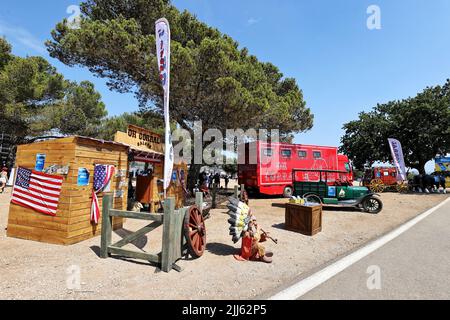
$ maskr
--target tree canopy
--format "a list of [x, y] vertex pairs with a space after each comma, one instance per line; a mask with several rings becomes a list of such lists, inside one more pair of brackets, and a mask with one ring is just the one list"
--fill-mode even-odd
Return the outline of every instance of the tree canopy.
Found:
[[104, 120], [102, 123], [101, 129], [99, 131], [99, 138], [106, 140], [113, 140], [115, 135], [117, 131], [126, 132], [128, 125], [133, 125], [145, 128], [159, 134], [164, 134], [164, 122], [162, 118], [157, 114], [150, 112], [135, 112], [133, 113], [124, 113], [118, 116], [111, 117]]
[[98, 76], [108, 79], [108, 84], [110, 88], [119, 92], [134, 92], [140, 103], [141, 110], [163, 114], [162, 90], [159, 79], [157, 67], [154, 22], [164, 16], [170, 21], [172, 33], [171, 96], [171, 118], [185, 129], [192, 130], [192, 122], [203, 120], [203, 129], [215, 128], [221, 130], [236, 128], [248, 129], [253, 128], [279, 129], [283, 135], [309, 130], [313, 124], [313, 117], [303, 98], [302, 92], [293, 78], [285, 78], [277, 67], [270, 63], [262, 63], [245, 48], [240, 49], [238, 42], [201, 22], [187, 11], [181, 12], [167, 0], [87, 0], [80, 5], [83, 14], [79, 29], [70, 28], [65, 20], [58, 24], [52, 32], [52, 40], [46, 42], [50, 55], [71, 66], [77, 65], [86, 67]]
[[361, 168], [376, 161], [392, 161], [388, 142], [388, 138], [396, 138], [402, 143], [406, 166], [418, 169], [421, 173], [425, 173], [425, 164], [437, 155], [450, 152], [450, 79], [442, 86], [428, 87], [416, 96], [411, 98], [377, 105], [371, 112], [361, 112], [358, 120], [352, 121], [344, 125], [345, 134], [342, 138], [341, 151], [347, 154], [353, 160], [356, 167]]
[[103, 119], [107, 114], [100, 95], [95, 89], [92, 83], [84, 81], [79, 84], [67, 80], [47, 61], [41, 57], [29, 57], [23, 58], [11, 54], [11, 45], [4, 39], [0, 38], [0, 132], [11, 135], [13, 145], [23, 143], [28, 139], [55, 131], [60, 134], [96, 135]]

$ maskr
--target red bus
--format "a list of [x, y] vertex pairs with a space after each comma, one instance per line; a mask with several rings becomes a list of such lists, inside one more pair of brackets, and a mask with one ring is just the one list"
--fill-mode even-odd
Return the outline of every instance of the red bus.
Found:
[[[338, 173], [328, 175], [328, 184], [333, 185], [340, 183], [353, 183], [353, 173], [351, 165], [347, 156], [338, 154], [338, 147], [332, 147], [311, 145], [276, 143], [270, 143], [259, 141], [249, 143], [245, 144], [245, 149], [241, 145], [239, 163], [246, 163], [238, 165], [238, 170], [239, 184], [244, 184], [247, 190], [269, 195], [282, 195], [286, 197], [291, 197], [293, 193], [292, 174], [292, 169], [313, 169], [334, 170], [346, 172], [342, 174]], [[297, 181], [320, 181], [319, 173], [298, 172], [296, 177]], [[245, 162], [241, 152], [245, 150]]]

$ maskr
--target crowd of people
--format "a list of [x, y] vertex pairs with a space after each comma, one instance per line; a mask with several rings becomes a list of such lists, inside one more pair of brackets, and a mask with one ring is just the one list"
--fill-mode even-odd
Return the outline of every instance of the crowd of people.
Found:
[[[200, 174], [199, 179], [199, 185], [203, 187], [204, 188], [211, 189], [215, 188], [220, 189], [223, 187], [228, 190], [228, 186], [231, 179], [231, 175], [222, 175], [219, 173], [214, 173], [216, 174], [204, 172]], [[224, 183], [223, 185], [222, 183], [222, 179]]]

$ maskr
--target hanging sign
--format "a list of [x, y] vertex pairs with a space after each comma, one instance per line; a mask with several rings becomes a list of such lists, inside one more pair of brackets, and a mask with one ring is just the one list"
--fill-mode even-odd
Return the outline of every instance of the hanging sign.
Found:
[[36, 160], [35, 171], [40, 172], [42, 172], [44, 169], [45, 165], [46, 155], [44, 154], [37, 154], [36, 156]]
[[172, 174], [172, 179], [171, 177], [172, 181], [173, 182], [177, 182], [178, 180], [177, 171], [173, 171]]
[[129, 125], [127, 129], [127, 133], [125, 134], [120, 133], [116, 134], [116, 142], [125, 143], [136, 147], [140, 150], [160, 152], [163, 152], [163, 143], [161, 135], [158, 134], [144, 128], [132, 125]]
[[89, 171], [85, 168], [79, 168], [78, 172], [78, 176], [77, 181], [78, 186], [88, 186], [89, 184], [90, 175]]

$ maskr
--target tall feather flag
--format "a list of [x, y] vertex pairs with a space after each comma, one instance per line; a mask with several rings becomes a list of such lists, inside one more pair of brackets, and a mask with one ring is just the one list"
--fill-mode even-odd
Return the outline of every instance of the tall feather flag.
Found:
[[394, 163], [399, 173], [398, 178], [398, 180], [406, 181], [407, 179], [406, 167], [405, 165], [404, 156], [401, 143], [398, 140], [390, 138], [388, 140], [390, 147]]
[[116, 168], [112, 165], [96, 165], [94, 169], [94, 185], [92, 194], [91, 217], [91, 223], [98, 224], [100, 217], [100, 208], [97, 193], [101, 192], [110, 182], [113, 176]]
[[169, 104], [170, 100], [170, 43], [171, 39], [169, 23], [167, 19], [163, 18], [157, 21], [155, 30], [156, 34], [156, 41], [157, 57], [159, 70], [159, 74], [162, 86], [164, 90], [164, 105], [165, 127], [165, 150], [164, 173], [164, 190], [165, 194], [170, 185], [174, 163], [174, 152], [170, 128]]

